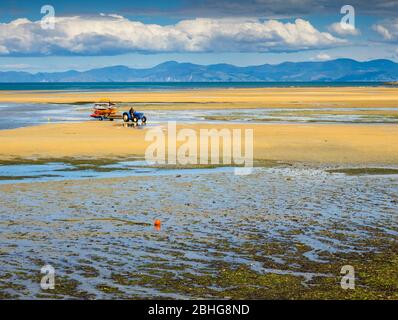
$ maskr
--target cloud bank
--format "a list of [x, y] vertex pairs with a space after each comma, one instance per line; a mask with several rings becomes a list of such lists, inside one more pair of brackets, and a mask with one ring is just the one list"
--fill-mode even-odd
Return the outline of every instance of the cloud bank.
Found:
[[315, 60], [320, 61], [324, 61], [331, 60], [332, 58], [331, 56], [325, 53], [321, 53], [317, 55], [314, 59]]
[[275, 20], [262, 21], [258, 19], [226, 18], [222, 19], [200, 18], [188, 20], [183, 20], [174, 25], [146, 24], [115, 15], [103, 15], [94, 17], [56, 17], [54, 30], [43, 29], [39, 20], [34, 22], [27, 19], [18, 19], [8, 23], [0, 24], [0, 55], [17, 56], [76, 55], [114, 55], [132, 52], [152, 53], [175, 52], [284, 52], [300, 50], [331, 48], [345, 44], [345, 40], [336, 37], [329, 33], [319, 31], [306, 20], [298, 19], [291, 23], [285, 23]]
[[394, 19], [396, 20], [390, 20], [383, 23], [373, 25], [373, 30], [377, 32], [382, 38], [383, 41], [398, 43], [398, 19]]
[[398, 1], [394, 0], [352, 0], [348, 1], [344, 0], [286, 0], [282, 1], [278, 0], [216, 0], [184, 0], [185, 8], [182, 13], [209, 17], [224, 16], [234, 16], [277, 17], [293, 17], [318, 14], [340, 14], [341, 7], [348, 4], [353, 6], [361, 15], [368, 15], [386, 17], [396, 16], [398, 9]]
[[349, 24], [337, 22], [332, 24], [328, 27], [328, 30], [333, 33], [342, 36], [355, 36], [360, 35], [360, 30], [356, 28]]

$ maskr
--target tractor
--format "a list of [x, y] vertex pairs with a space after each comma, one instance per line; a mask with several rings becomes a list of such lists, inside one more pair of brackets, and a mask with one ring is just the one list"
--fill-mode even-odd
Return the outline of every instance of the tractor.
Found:
[[124, 112], [123, 115], [123, 121], [127, 123], [130, 121], [135, 122], [133, 123], [138, 123], [138, 121], [141, 121], [142, 124], [145, 124], [147, 120], [146, 116], [143, 114], [145, 113], [137, 112], [132, 108], [127, 112]]

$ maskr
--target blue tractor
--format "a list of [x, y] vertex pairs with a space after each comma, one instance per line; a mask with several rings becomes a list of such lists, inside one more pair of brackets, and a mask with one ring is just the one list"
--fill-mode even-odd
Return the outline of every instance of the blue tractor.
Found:
[[127, 112], [124, 112], [123, 115], [123, 121], [127, 123], [130, 121], [135, 122], [133, 123], [138, 123], [138, 121], [141, 121], [142, 124], [145, 124], [147, 120], [147, 119], [144, 114], [145, 113], [137, 112], [132, 108], [129, 108], [131, 109]]

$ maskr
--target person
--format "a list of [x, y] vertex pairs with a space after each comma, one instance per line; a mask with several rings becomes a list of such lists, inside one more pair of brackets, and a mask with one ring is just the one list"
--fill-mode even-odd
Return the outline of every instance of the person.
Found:
[[130, 115], [133, 116], [134, 114], [134, 109], [132, 106], [129, 111]]

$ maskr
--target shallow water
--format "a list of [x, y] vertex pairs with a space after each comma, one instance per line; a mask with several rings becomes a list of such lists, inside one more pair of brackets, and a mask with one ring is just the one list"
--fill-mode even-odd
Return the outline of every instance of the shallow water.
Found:
[[21, 104], [7, 103], [9, 104], [0, 103], [0, 129], [10, 129], [48, 123], [75, 122], [83, 121], [87, 120], [89, 115], [84, 110], [82, 113], [82, 107], [77, 105], [42, 104]]
[[[364, 113], [364, 111], [374, 111], [385, 112], [397, 110], [394, 108], [358, 108], [354, 109], [350, 108], [321, 108], [322, 112], [328, 113], [319, 113], [320, 108], [292, 109], [269, 108], [265, 109], [244, 109], [238, 110], [220, 109], [214, 110], [208, 109], [200, 110], [199, 106], [197, 110], [149, 110], [145, 112], [149, 124], [156, 124], [168, 121], [176, 121], [182, 123], [195, 123], [199, 122], [222, 123], [299, 123], [356, 123], [360, 124], [377, 123], [398, 123], [398, 116], [391, 116], [380, 114], [372, 115]], [[0, 104], [0, 129], [8, 129], [50, 123], [80, 122], [89, 120], [98, 121], [90, 118], [92, 104], [76, 105], [54, 104]], [[140, 106], [146, 107], [146, 103], [138, 103], [135, 107], [139, 110]], [[336, 114], [336, 112], [354, 112], [354, 114]], [[304, 116], [300, 112], [308, 112]]]
[[[195, 110], [173, 111], [146, 111], [148, 118], [153, 122], [175, 121], [184, 122], [209, 122], [226, 123], [230, 122], [239, 123], [309, 123], [313, 122], [318, 123], [357, 123], [361, 124], [374, 123], [398, 123], [398, 117], [390, 116], [379, 114], [373, 115], [364, 113], [364, 111], [376, 111], [381, 112], [398, 110], [394, 108], [381, 108], [377, 109], [371, 108], [320, 108], [290, 109], [271, 108], [263, 109], [252, 109], [230, 110], [226, 109], [210, 110]], [[355, 114], [336, 114], [336, 112], [352, 112]], [[306, 115], [299, 114], [306, 111]]]
[[[179, 175], [133, 177], [118, 179], [91, 179], [74, 181], [10, 184], [0, 186], [0, 236], [2, 245], [0, 255], [0, 277], [6, 285], [0, 292], [26, 298], [47, 296], [39, 288], [40, 268], [48, 262], [54, 267], [58, 278], [76, 282], [76, 287], [66, 293], [60, 293], [57, 297], [70, 297], [87, 296], [101, 298], [165, 297], [174, 298], [222, 297], [223, 286], [192, 280], [204, 276], [216, 276], [227, 266], [245, 266], [259, 273], [291, 274], [302, 278], [305, 283], [315, 275], [328, 276], [308, 267], [309, 262], [315, 265], [332, 265], [337, 271], [342, 266], [334, 265], [333, 255], [342, 252], [364, 252], [374, 250], [370, 241], [376, 231], [380, 240], [398, 238], [398, 176], [350, 176], [328, 173], [322, 170], [302, 168], [258, 168], [250, 176], [235, 176], [230, 172], [206, 171], [196, 174], [185, 174], [181, 169]], [[160, 231], [152, 226], [154, 219], [159, 219], [163, 222]], [[192, 285], [197, 289], [204, 288], [203, 294], [189, 293]]]
[[[0, 165], [0, 184], [10, 184], [18, 182], [30, 183], [31, 182], [58, 181], [97, 178], [112, 178], [167, 175], [176, 175], [180, 173], [181, 169], [160, 168], [149, 164], [145, 161], [139, 160], [134, 161], [123, 161], [110, 164], [96, 165], [82, 163], [77, 165], [60, 162], [52, 162], [37, 164], [22, 164]], [[199, 174], [211, 172], [233, 172], [234, 167], [216, 167], [218, 168], [198, 169], [183, 169], [184, 174]]]

